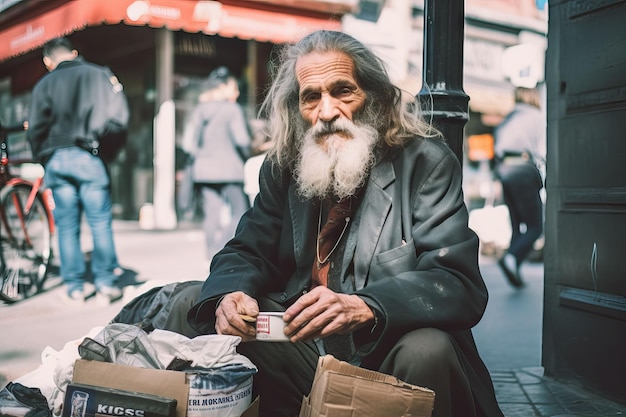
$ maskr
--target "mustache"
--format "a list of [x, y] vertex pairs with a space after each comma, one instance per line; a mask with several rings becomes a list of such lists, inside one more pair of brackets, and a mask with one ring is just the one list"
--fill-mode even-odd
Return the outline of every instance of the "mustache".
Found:
[[315, 139], [321, 138], [330, 134], [342, 133], [346, 135], [353, 136], [353, 130], [351, 125], [348, 121], [341, 119], [336, 119], [336, 120], [325, 122], [327, 121], [318, 121], [315, 125], [310, 128], [310, 132]]

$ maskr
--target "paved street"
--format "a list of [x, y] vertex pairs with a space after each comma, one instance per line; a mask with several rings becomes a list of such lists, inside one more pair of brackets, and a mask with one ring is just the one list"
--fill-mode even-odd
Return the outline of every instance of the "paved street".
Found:
[[[83, 337], [96, 327], [103, 326], [114, 317], [122, 306], [143, 290], [170, 282], [205, 279], [207, 267], [203, 258], [202, 232], [196, 225], [186, 224], [173, 231], [148, 231], [139, 229], [137, 222], [115, 221], [114, 228], [120, 263], [127, 269], [124, 280], [127, 284], [124, 299], [110, 306], [100, 306], [92, 299], [79, 306], [63, 303], [63, 288], [57, 275], [52, 275], [46, 292], [23, 302], [13, 305], [0, 305], [0, 386], [37, 368], [41, 363], [41, 352], [48, 346], [59, 352], [67, 343]], [[550, 416], [574, 416], [585, 417], [626, 415], [626, 408], [544, 378], [541, 366], [541, 337], [543, 290], [543, 265], [539, 263], [524, 265], [522, 272], [527, 282], [525, 289], [517, 290], [509, 286], [492, 258], [482, 256], [480, 262], [482, 272], [490, 293], [490, 300], [484, 318], [474, 330], [477, 345], [493, 377], [498, 398], [507, 417]], [[582, 405], [586, 411], [579, 414], [566, 414]]]
[[[137, 284], [125, 286], [124, 299], [109, 306], [98, 306], [94, 299], [88, 299], [84, 305], [69, 305], [63, 301], [64, 290], [57, 275], [51, 275], [47, 291], [32, 298], [13, 305], [3, 305], [0, 301], [0, 331], [3, 335], [0, 339], [0, 382], [3, 378], [11, 380], [36, 368], [41, 362], [41, 352], [47, 346], [60, 351], [66, 343], [82, 337], [95, 327], [106, 325], [118, 312], [125, 302], [129, 301], [141, 290], [170, 282], [206, 279], [206, 268], [203, 253], [202, 231], [190, 225], [183, 225], [175, 231], [148, 231], [139, 229], [137, 222], [114, 221], [114, 233], [120, 264], [128, 270], [123, 279]], [[88, 237], [83, 240], [85, 250], [89, 250]]]
[[543, 300], [543, 263], [527, 263], [522, 265], [522, 272], [526, 285], [522, 290], [516, 289], [509, 285], [493, 258], [482, 257], [480, 262], [482, 275], [489, 289], [489, 301], [483, 320], [474, 328], [474, 333], [479, 350], [489, 370], [494, 371], [522, 368], [532, 366], [541, 366], [541, 343]]

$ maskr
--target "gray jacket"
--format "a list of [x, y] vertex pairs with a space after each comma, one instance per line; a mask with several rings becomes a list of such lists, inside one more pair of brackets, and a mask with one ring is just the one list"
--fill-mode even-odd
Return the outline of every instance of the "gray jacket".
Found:
[[495, 145], [495, 152], [498, 157], [502, 157], [507, 153], [529, 153], [535, 161], [543, 163], [546, 157], [546, 124], [545, 117], [540, 109], [524, 103], [517, 103], [512, 112], [494, 129]]
[[198, 104], [194, 110], [186, 127], [182, 145], [183, 149], [193, 157], [192, 175], [195, 183], [243, 183], [243, 164], [250, 154], [251, 138], [242, 109], [238, 104], [225, 101], [212, 101]]

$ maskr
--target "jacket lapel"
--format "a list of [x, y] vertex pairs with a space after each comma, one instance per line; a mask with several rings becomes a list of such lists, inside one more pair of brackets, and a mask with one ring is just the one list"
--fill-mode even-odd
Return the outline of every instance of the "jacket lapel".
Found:
[[[396, 178], [392, 163], [386, 160], [373, 167], [358, 214], [359, 218], [358, 228], [351, 228], [350, 234], [357, 234], [355, 251], [346, 251], [346, 255], [350, 256], [354, 252], [355, 283], [357, 291], [365, 286], [371, 263], [377, 247], [382, 230], [391, 208], [392, 200], [391, 195], [388, 191], [388, 187], [395, 182]], [[344, 261], [344, 265], [349, 263]]]
[[314, 244], [317, 231], [316, 229], [317, 223], [311, 222], [313, 217], [317, 218], [316, 214], [319, 209], [319, 205], [308, 200], [303, 200], [298, 196], [296, 183], [292, 183], [289, 188], [289, 202], [293, 233], [293, 249], [296, 262], [299, 267], [305, 264], [313, 265], [311, 254], [315, 253]]

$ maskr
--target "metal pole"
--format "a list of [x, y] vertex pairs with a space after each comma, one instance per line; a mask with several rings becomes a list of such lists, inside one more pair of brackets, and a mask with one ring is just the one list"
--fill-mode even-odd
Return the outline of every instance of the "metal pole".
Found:
[[463, 53], [464, 31], [464, 0], [425, 0], [424, 13], [423, 81], [421, 90], [417, 96], [421, 104], [427, 120], [432, 120], [434, 125], [442, 132], [447, 142], [462, 163], [463, 159], [463, 129], [469, 118], [468, 104], [469, 98], [463, 90]]

